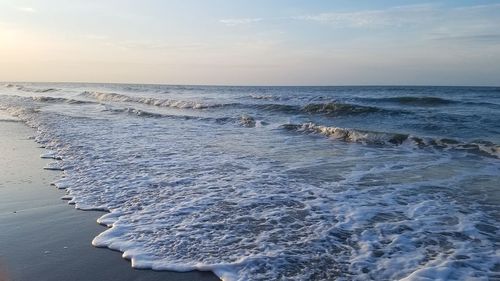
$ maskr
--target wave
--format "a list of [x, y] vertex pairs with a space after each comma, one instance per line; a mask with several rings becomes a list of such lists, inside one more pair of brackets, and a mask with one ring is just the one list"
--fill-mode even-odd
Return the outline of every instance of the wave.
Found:
[[273, 112], [285, 113], [292, 114], [296, 114], [301, 112], [301, 106], [282, 104], [250, 104], [244, 105], [246, 104], [241, 104], [241, 107], [253, 108], [264, 111]]
[[104, 106], [102, 110], [102, 111], [120, 114], [118, 113], [123, 113], [136, 116], [148, 118], [170, 118], [187, 120], [188, 119], [198, 119], [202, 117], [200, 117], [184, 115], [180, 115], [166, 114], [152, 112], [139, 109], [130, 107], [120, 108], [114, 107]]
[[136, 97], [115, 93], [93, 92], [85, 91], [79, 96], [95, 99], [99, 101], [124, 102], [128, 102], [139, 103], [153, 106], [164, 107], [169, 107], [185, 109], [199, 109], [222, 108], [247, 108], [261, 110], [271, 112], [277, 112], [291, 114], [323, 114], [329, 116], [350, 115], [388, 111], [380, 108], [335, 102], [321, 103], [312, 103], [304, 106], [275, 103], [260, 104], [230, 103], [220, 103], [208, 104], [195, 101], [187, 101], [168, 99], [163, 99], [144, 97]]
[[378, 112], [384, 110], [379, 108], [366, 106], [356, 105], [344, 103], [332, 102], [327, 103], [315, 103], [309, 104], [303, 107], [302, 111], [309, 113], [319, 113], [336, 116], [339, 115], [344, 115], [357, 114]]
[[281, 98], [281, 97], [270, 95], [263, 95], [251, 94], [247, 96], [250, 97], [248, 98], [259, 100], [280, 100]]
[[53, 88], [36, 88], [28, 87], [23, 85], [11, 84], [5, 84], [4, 87], [9, 88], [14, 88], [17, 90], [26, 92], [39, 93], [46, 93], [59, 91], [61, 89]]
[[[399, 153], [372, 153], [379, 148], [374, 146], [369, 153], [354, 153], [348, 150], [343, 154], [324, 154], [323, 145], [300, 155], [305, 143], [301, 141], [288, 143], [283, 149], [273, 149], [283, 138], [275, 138], [270, 142], [261, 135], [234, 138], [237, 132], [205, 125], [195, 126], [165, 122], [127, 122], [123, 117], [91, 123], [50, 111], [39, 111], [21, 117], [37, 129], [35, 140], [48, 149], [46, 157], [60, 157], [64, 160], [45, 168], [65, 170], [64, 178], [52, 183], [58, 188], [67, 190], [66, 200], [80, 209], [110, 211], [97, 221], [110, 228], [92, 240], [92, 245], [121, 251], [134, 267], [161, 270], [212, 270], [223, 280], [298, 280], [367, 279], [396, 280], [410, 275], [410, 279], [447, 277], [451, 279], [484, 278], [496, 274], [495, 237], [497, 217], [487, 213], [492, 207], [467, 195], [476, 191], [486, 198], [491, 194], [482, 192], [494, 186], [499, 177], [489, 161], [464, 161], [423, 153], [412, 153], [420, 157], [409, 158]], [[417, 143], [418, 138], [408, 135], [330, 127], [308, 123], [299, 125], [288, 124], [290, 130], [315, 133], [321, 127], [348, 142], [378, 139], [381, 143], [394, 146]], [[40, 106], [29, 98], [15, 101], [17, 106]], [[256, 118], [243, 114], [236, 121], [252, 123]], [[457, 145], [462, 142], [449, 139], [434, 140], [450, 145]], [[122, 112], [143, 116], [133, 107]], [[103, 103], [98, 107], [113, 109], [118, 106]], [[333, 156], [325, 162], [314, 155]], [[216, 118], [221, 122], [232, 122], [231, 118]], [[423, 145], [431, 139], [421, 139]]]
[[59, 103], [78, 104], [86, 104], [93, 103], [95, 102], [79, 100], [65, 98], [59, 97], [39, 96], [34, 96], [33, 95], [32, 100], [37, 102], [52, 103]]
[[346, 128], [324, 126], [311, 123], [304, 123], [302, 124], [286, 124], [282, 125], [283, 128], [292, 131], [316, 133], [339, 140], [347, 142], [353, 142], [369, 144], [389, 144], [400, 145], [410, 136], [405, 134], [396, 134], [381, 132], [366, 131]]
[[500, 104], [496, 103], [488, 102], [473, 102], [467, 101], [469, 102], [463, 102], [463, 104], [467, 105], [478, 106], [482, 106], [494, 108], [500, 108]]
[[108, 109], [104, 111], [120, 112], [121, 114], [121, 112], [138, 116], [142, 117], [157, 118], [164, 118], [171, 117], [169, 118], [175, 117], [187, 119], [183, 116], [179, 116], [163, 114], [150, 112], [132, 108], [126, 108], [124, 109], [114, 109], [110, 110]]
[[403, 96], [394, 97], [375, 99], [366, 99], [372, 101], [377, 101], [393, 103], [397, 103], [402, 105], [421, 106], [437, 106], [448, 105], [458, 103], [457, 101], [436, 97], [423, 97]]
[[100, 101], [123, 102], [129, 102], [138, 103], [155, 106], [162, 107], [167, 107], [195, 109], [202, 109], [209, 108], [215, 106], [200, 103], [195, 101], [184, 101], [169, 99], [163, 99], [143, 97], [133, 97], [121, 94], [113, 93], [99, 92], [95, 92], [86, 91], [80, 94], [80, 96], [88, 98], [92, 98]]
[[152, 112], [130, 107], [122, 108], [112, 107], [108, 106], [104, 106], [102, 110], [103, 111], [120, 114], [127, 114], [140, 117], [147, 118], [165, 118], [183, 120], [195, 120], [207, 122], [212, 122], [221, 125], [230, 123], [233, 124], [248, 128], [253, 128], [259, 126], [264, 126], [269, 124], [261, 120], [257, 120], [253, 117], [249, 115], [244, 114], [237, 118], [233, 117], [206, 117], [186, 115], [165, 114]]
[[195, 120], [208, 122], [212, 122], [218, 124], [227, 124], [229, 123], [238, 124], [244, 127], [254, 127], [258, 124], [264, 124], [264, 122], [257, 121], [252, 117], [247, 115], [243, 115], [239, 118], [229, 117], [206, 117], [187, 115], [166, 114], [147, 111], [140, 109], [129, 107], [124, 108], [120, 108], [105, 106], [102, 110], [107, 112], [119, 114], [126, 114], [135, 116], [143, 118], [165, 118], [181, 120]]
[[246, 115], [242, 115], [239, 120], [241, 125], [245, 127], [255, 127], [256, 125], [256, 121], [252, 116]]
[[251, 107], [266, 111], [278, 112], [290, 114], [319, 114], [332, 117], [338, 116], [351, 115], [355, 115], [372, 113], [383, 112], [388, 112], [390, 111], [381, 108], [357, 105], [353, 104], [334, 102], [330, 102], [326, 103], [311, 103], [304, 106], [291, 105], [283, 104], [253, 104], [247, 106]]
[[500, 145], [488, 141], [480, 140], [469, 142], [462, 142], [457, 140], [446, 138], [428, 138], [413, 136], [409, 134], [381, 132], [336, 127], [319, 125], [312, 123], [304, 123], [302, 124], [284, 124], [281, 127], [287, 130], [299, 132], [315, 133], [326, 136], [330, 138], [346, 142], [367, 144], [372, 145], [391, 145], [395, 146], [399, 145], [408, 144], [421, 148], [450, 149], [466, 151], [475, 154], [496, 158], [500, 158]]

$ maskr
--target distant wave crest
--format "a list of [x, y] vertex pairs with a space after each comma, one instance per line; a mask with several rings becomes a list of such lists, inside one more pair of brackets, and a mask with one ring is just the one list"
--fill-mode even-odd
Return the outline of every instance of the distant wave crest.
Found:
[[24, 85], [12, 84], [9, 83], [4, 85], [5, 88], [13, 88], [17, 90], [25, 92], [40, 93], [46, 93], [59, 91], [61, 89], [53, 88], [37, 88], [29, 87]]
[[381, 111], [381, 109], [374, 107], [365, 106], [342, 103], [334, 102], [330, 102], [328, 103], [312, 103], [307, 105], [302, 108], [302, 111], [310, 113], [322, 113], [328, 115], [339, 115], [358, 114], [376, 112]]
[[95, 99], [99, 101], [120, 102], [129, 102], [161, 107], [168, 107], [184, 109], [200, 109], [223, 108], [245, 108], [254, 109], [271, 112], [277, 112], [291, 114], [321, 114], [329, 116], [349, 115], [370, 113], [384, 111], [383, 109], [373, 107], [350, 104], [335, 102], [306, 104], [305, 106], [276, 103], [253, 104], [235, 103], [212, 103], [212, 104], [189, 100], [162, 99], [150, 97], [134, 97], [122, 94], [115, 93], [97, 92], [85, 91], [79, 95], [86, 98]]
[[292, 105], [282, 104], [257, 104], [252, 106], [265, 111], [272, 111], [291, 114], [318, 114], [322, 115], [335, 117], [335, 116], [364, 114], [380, 112], [388, 112], [390, 111], [379, 108], [345, 103], [335, 102], [329, 102], [325, 103], [310, 103], [303, 106]]
[[184, 101], [169, 99], [163, 99], [144, 97], [133, 97], [121, 94], [115, 93], [100, 92], [90, 91], [85, 91], [79, 95], [87, 98], [91, 98], [95, 99], [99, 101], [124, 102], [129, 102], [138, 103], [155, 106], [164, 107], [184, 108], [195, 109], [201, 109], [208, 108], [214, 106], [204, 104], [194, 101]]
[[392, 97], [377, 99], [373, 99], [371, 100], [384, 102], [395, 103], [403, 105], [418, 106], [437, 106], [448, 105], [457, 103], [457, 101], [442, 98], [438, 97], [423, 97], [403, 96], [399, 96], [397, 97]]
[[39, 96], [38, 96], [33, 96], [32, 99], [37, 102], [52, 103], [59, 103], [78, 104], [85, 104], [94, 103], [90, 101], [85, 101], [81, 100], [71, 99], [60, 97]]

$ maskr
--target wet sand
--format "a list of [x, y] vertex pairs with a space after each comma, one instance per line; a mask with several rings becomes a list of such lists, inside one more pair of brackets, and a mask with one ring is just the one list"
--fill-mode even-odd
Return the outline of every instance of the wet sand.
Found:
[[193, 272], [181, 273], [164, 271], [138, 270], [131, 268], [130, 263], [122, 258], [120, 253], [106, 249], [96, 248], [91, 245], [92, 238], [104, 230], [103, 226], [97, 224], [96, 220], [103, 212], [77, 210], [59, 198], [66, 193], [51, 186], [50, 182], [59, 176], [58, 172], [41, 169], [49, 161], [38, 157], [43, 152], [33, 140], [27, 138], [35, 133], [21, 122], [8, 122], [0, 121], [0, 281], [9, 280], [23, 281], [86, 280], [119, 280], [123, 281], [134, 280], [146, 281], [151, 280], [179, 281], [198, 280], [214, 281], [219, 279], [210, 272]]

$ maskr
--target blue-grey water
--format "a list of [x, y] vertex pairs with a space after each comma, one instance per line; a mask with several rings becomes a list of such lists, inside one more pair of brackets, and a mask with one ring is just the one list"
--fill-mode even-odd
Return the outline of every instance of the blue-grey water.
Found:
[[134, 267], [173, 270], [212, 270], [224, 280], [490, 280], [500, 278], [499, 222], [500, 218], [500, 87], [242, 87], [34, 83], [7, 83], [0, 88], [0, 122], [13, 122], [12, 115], [38, 129], [34, 139], [48, 150], [42, 157], [55, 158], [47, 168], [63, 170], [63, 177], [53, 184], [68, 191], [67, 200], [81, 209], [98, 209], [110, 211], [98, 221], [111, 227], [95, 238], [92, 244], [122, 251]]

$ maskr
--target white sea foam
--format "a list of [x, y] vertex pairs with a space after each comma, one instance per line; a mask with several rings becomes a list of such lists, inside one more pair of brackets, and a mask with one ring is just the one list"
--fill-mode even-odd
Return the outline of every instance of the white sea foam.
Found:
[[1, 108], [0, 109], [0, 122], [21, 122], [22, 120], [14, 116], [13, 116]]
[[59, 189], [65, 189], [71, 186], [71, 181], [66, 178], [63, 177], [56, 181], [52, 183], [50, 183]]
[[56, 162], [51, 162], [44, 166], [44, 169], [49, 170], [56, 170], [60, 171], [64, 170], [64, 168], [60, 163]]
[[40, 158], [49, 159], [62, 160], [60, 156], [57, 155], [57, 152], [53, 151], [47, 151], [43, 153], [40, 156]]

